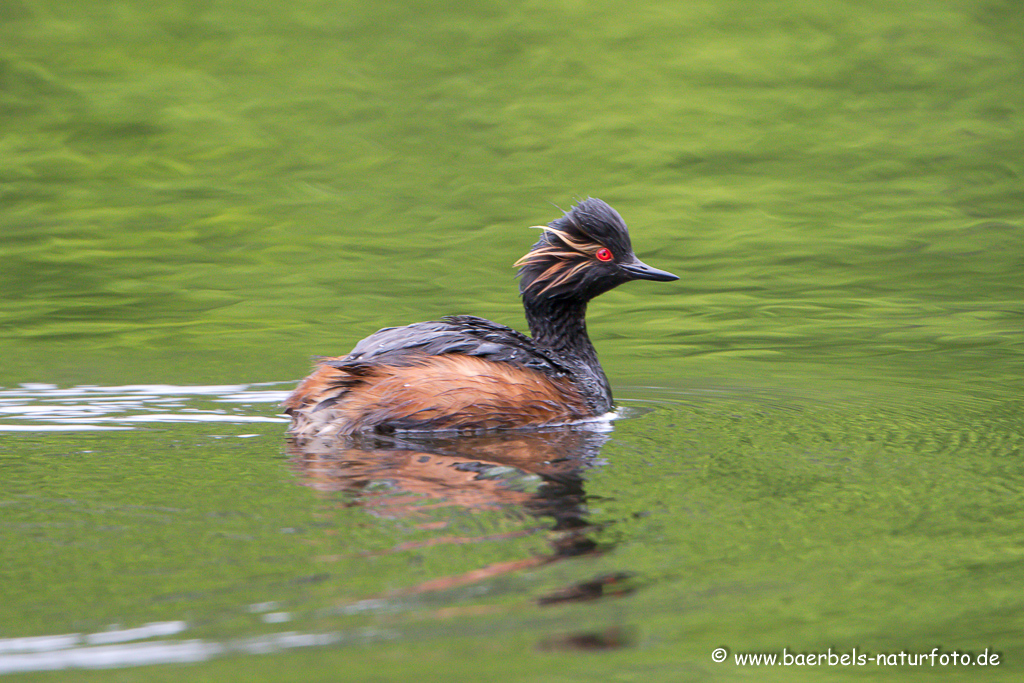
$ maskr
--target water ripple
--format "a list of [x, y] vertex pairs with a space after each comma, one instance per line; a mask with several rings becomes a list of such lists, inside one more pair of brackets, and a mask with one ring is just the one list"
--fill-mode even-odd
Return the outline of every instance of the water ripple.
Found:
[[[61, 670], [74, 668], [101, 669], [168, 663], [196, 663], [229, 653], [266, 654], [294, 648], [320, 647], [348, 642], [362, 642], [394, 638], [396, 634], [375, 629], [362, 629], [349, 633], [334, 632], [314, 633], [282, 632], [219, 642], [196, 639], [182, 640], [162, 640], [160, 636], [174, 636], [188, 629], [185, 621], [153, 622], [137, 628], [114, 630], [83, 635], [77, 633], [46, 636], [0, 639], [0, 674]], [[158, 638], [144, 642], [134, 642], [148, 638]]]
[[268, 406], [276, 406], [285, 398], [292, 383], [275, 382], [258, 384], [174, 386], [166, 385], [80, 386], [63, 389], [51, 384], [25, 383], [16, 388], [0, 389], [0, 432], [110, 431], [134, 429], [143, 424], [162, 423], [284, 423], [286, 418], [266, 414]]

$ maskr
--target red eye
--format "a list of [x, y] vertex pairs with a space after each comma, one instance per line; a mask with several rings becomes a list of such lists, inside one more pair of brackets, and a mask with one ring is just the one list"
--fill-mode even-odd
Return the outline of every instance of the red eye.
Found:
[[603, 247], [596, 251], [595, 256], [598, 260], [606, 262], [612, 260], [613, 256], [612, 252], [607, 248]]

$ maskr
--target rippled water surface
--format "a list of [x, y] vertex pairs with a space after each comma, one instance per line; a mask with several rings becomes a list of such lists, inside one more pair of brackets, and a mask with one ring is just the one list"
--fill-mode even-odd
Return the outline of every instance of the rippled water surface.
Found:
[[[1024, 659], [1024, 341], [1024, 18], [1015, 2], [856, 3], [514, 3], [182, 2], [64, 3], [0, 2], [0, 644], [0, 673], [59, 680], [666, 680], [1018, 680]], [[465, 438], [407, 435], [328, 446], [289, 443], [278, 404], [318, 354], [341, 354], [376, 328], [467, 312], [524, 328], [511, 264], [532, 243], [536, 226], [588, 194], [608, 200], [625, 216], [642, 259], [683, 276], [677, 283], [632, 283], [594, 301], [587, 321], [619, 404], [614, 419], [578, 427]], [[869, 654], [865, 665], [738, 666], [734, 654], [784, 652]], [[874, 655], [932, 653], [998, 654], [997, 665], [877, 665]]]

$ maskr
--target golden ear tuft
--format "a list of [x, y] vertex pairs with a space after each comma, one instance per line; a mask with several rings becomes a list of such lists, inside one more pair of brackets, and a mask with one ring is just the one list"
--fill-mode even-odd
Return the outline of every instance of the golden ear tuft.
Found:
[[596, 253], [605, 247], [601, 244], [591, 241], [575, 238], [563, 230], [549, 226], [530, 226], [549, 233], [559, 241], [535, 248], [516, 261], [514, 266], [520, 268], [533, 265], [544, 267], [543, 271], [530, 282], [529, 289], [541, 294], [560, 286], [571, 280], [574, 276], [591, 264], [591, 259], [579, 257], [595, 257]]
[[[551, 281], [537, 293], [542, 294], [551, 289], [559, 286], [570, 280], [576, 274], [590, 265], [588, 261], [581, 261], [569, 269], [560, 268], [564, 272], [554, 271], [554, 267], [550, 268], [533, 282], [533, 286], [542, 282], [547, 277], [551, 277]], [[563, 266], [567, 265], [567, 261], [561, 261], [558, 265]]]
[[548, 258], [565, 259], [573, 258], [578, 255], [576, 252], [568, 251], [558, 247], [552, 246], [546, 246], [531, 251], [524, 255], [513, 264], [517, 268], [532, 263], [548, 259]]
[[592, 255], [604, 246], [594, 242], [577, 240], [570, 237], [566, 232], [547, 226], [546, 231], [554, 234], [566, 244], [577, 251], [587, 255]]

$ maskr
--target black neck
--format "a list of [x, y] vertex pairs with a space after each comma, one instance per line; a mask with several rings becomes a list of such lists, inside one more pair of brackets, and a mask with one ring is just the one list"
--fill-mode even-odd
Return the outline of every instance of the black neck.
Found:
[[554, 298], [524, 298], [524, 310], [531, 334], [537, 344], [555, 352], [560, 356], [573, 358], [589, 365], [599, 367], [596, 352], [587, 334], [585, 320], [587, 303], [576, 299]]
[[601, 414], [611, 409], [612, 401], [610, 386], [599, 363], [595, 349], [588, 336], [585, 323], [586, 301], [556, 297], [550, 298], [537, 298], [524, 295], [524, 305], [526, 317], [533, 339], [537, 345], [551, 351], [572, 370], [576, 384], [596, 413]]

